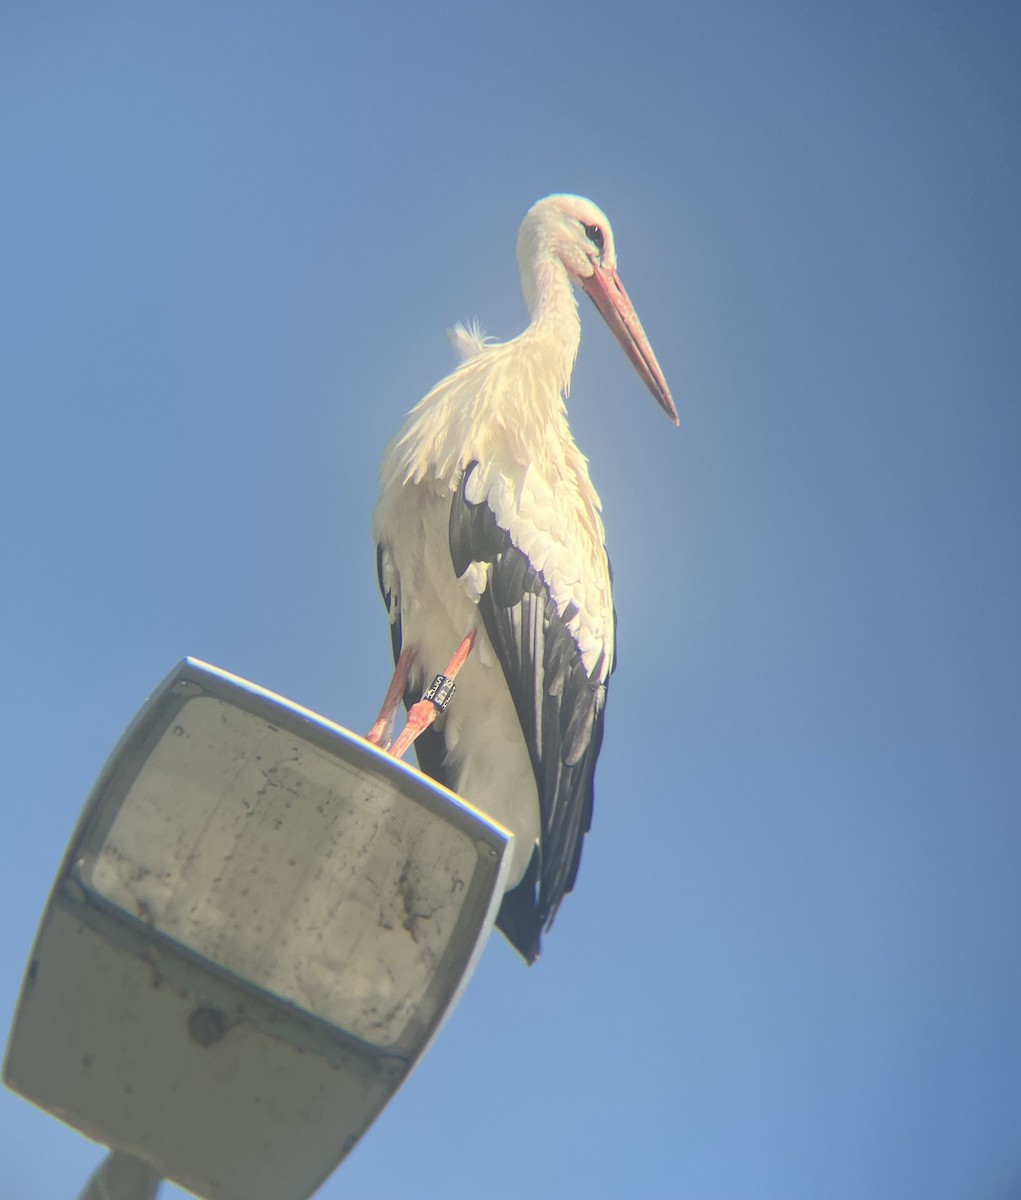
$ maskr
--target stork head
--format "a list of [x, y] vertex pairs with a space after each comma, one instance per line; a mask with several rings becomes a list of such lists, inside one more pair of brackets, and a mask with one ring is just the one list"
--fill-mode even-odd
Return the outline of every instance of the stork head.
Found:
[[538, 201], [528, 212], [519, 231], [517, 251], [527, 303], [534, 312], [542, 285], [542, 268], [545, 263], [560, 262], [572, 281], [583, 288], [595, 304], [648, 389], [676, 426], [679, 422], [678, 414], [661, 369], [638, 317], [617, 272], [614, 237], [608, 218], [594, 203], [582, 197], [568, 194], [555, 194]]

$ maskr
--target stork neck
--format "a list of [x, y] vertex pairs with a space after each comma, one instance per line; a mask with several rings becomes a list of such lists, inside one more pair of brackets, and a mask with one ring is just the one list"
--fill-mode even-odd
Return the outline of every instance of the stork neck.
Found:
[[560, 259], [547, 254], [539, 254], [529, 270], [522, 270], [523, 289], [532, 317], [526, 336], [547, 344], [551, 358], [557, 361], [562, 389], [566, 394], [580, 342], [580, 322], [577, 303], [568, 273]]

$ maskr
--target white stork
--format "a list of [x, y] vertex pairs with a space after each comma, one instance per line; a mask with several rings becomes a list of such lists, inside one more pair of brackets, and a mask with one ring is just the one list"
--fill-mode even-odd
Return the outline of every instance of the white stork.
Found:
[[[510, 829], [515, 837], [511, 875], [496, 923], [529, 964], [539, 955], [541, 935], [575, 881], [583, 839], [591, 824], [594, 770], [601, 744], [607, 683], [615, 661], [615, 618], [600, 501], [567, 424], [565, 402], [581, 335], [573, 282], [588, 292], [653, 396], [676, 425], [677, 413], [658, 362], [617, 274], [613, 233], [604, 213], [588, 199], [554, 194], [534, 204], [520, 228], [516, 255], [531, 323], [519, 337], [498, 345], [460, 327], [452, 335], [466, 360], [416, 404], [385, 453], [374, 521], [380, 587], [389, 612], [396, 671], [370, 740], [387, 747], [401, 698], [410, 709], [408, 724], [390, 751], [400, 756], [414, 740], [421, 769]], [[457, 696], [447, 708], [456, 675]]]

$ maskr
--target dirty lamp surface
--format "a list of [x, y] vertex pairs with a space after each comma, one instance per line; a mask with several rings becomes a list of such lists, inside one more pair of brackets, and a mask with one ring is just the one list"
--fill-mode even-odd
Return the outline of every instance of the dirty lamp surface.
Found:
[[331, 722], [218, 669], [187, 658], [162, 684], [130, 726], [96, 783], [61, 868], [34, 947], [7, 1054], [5, 1077], [11, 1087], [95, 1139], [140, 1158], [164, 1176], [211, 1200], [299, 1200], [310, 1195], [350, 1149], [406, 1076], [461, 992], [493, 924], [509, 862], [510, 834], [450, 793]]

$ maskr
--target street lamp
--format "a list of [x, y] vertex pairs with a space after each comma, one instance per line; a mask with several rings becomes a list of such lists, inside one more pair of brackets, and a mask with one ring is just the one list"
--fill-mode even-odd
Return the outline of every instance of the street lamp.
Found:
[[4, 1079], [14, 1090], [117, 1152], [93, 1180], [86, 1196], [144, 1200], [165, 1177], [209, 1200], [305, 1200], [329, 1175], [400, 1086], [461, 993], [493, 925], [508, 868], [511, 834], [451, 793], [332, 722], [226, 672], [187, 658], [163, 682], [130, 725], [96, 782], [62, 864], [33, 949], [7, 1051]]

